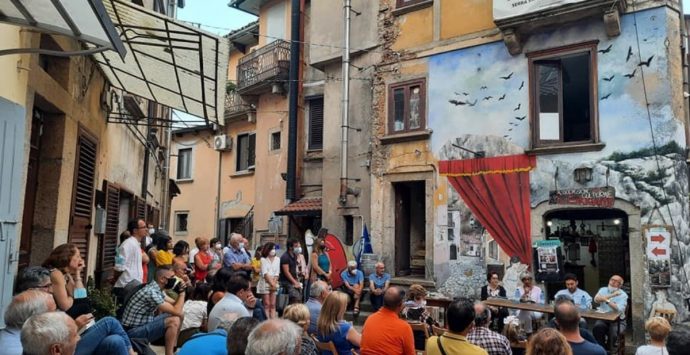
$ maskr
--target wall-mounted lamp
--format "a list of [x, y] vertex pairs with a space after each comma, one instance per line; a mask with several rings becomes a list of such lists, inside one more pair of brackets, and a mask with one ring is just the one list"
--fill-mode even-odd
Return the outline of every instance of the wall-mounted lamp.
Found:
[[613, 220], [614, 225], [619, 225], [621, 222], [621, 220], [617, 218]]
[[551, 227], [553, 224], [554, 223], [550, 220], [546, 222], [547, 226]]
[[576, 168], [574, 171], [574, 180], [579, 183], [584, 183], [588, 182], [592, 180], [592, 177], [593, 169], [588, 167], [584, 167], [582, 168]]

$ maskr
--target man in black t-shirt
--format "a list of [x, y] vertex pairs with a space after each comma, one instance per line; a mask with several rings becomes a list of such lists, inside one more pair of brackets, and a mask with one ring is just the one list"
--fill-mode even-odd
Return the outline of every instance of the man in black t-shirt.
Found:
[[302, 284], [298, 281], [297, 270], [297, 256], [302, 253], [302, 249], [298, 240], [290, 237], [287, 242], [287, 251], [281, 256], [280, 260], [281, 270], [279, 279], [281, 286], [289, 296], [289, 304], [300, 303], [302, 298], [301, 296]]

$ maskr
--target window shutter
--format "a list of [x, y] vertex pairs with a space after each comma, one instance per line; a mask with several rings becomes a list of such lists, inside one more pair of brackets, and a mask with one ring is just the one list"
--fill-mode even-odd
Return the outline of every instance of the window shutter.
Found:
[[120, 190], [113, 184], [106, 182], [105, 187], [106, 200], [105, 204], [106, 216], [106, 225], [101, 252], [101, 261], [99, 267], [101, 271], [107, 274], [111, 271], [114, 266], [115, 261], [116, 249], [119, 243], [119, 208], [120, 202], [119, 198], [120, 194]]
[[308, 149], [313, 150], [323, 149], [323, 135], [324, 113], [324, 99], [322, 97], [309, 100], [309, 111], [310, 115], [309, 120], [309, 136]]
[[255, 165], [255, 155], [256, 139], [255, 141], [256, 136], [255, 134], [251, 134], [249, 135], [248, 154], [248, 167], [254, 167]]
[[[85, 261], [88, 260], [88, 249], [93, 205], [95, 173], [97, 156], [97, 143], [82, 132], [78, 138], [76, 156], [76, 176], [74, 186], [71, 220], [68, 241], [76, 245]], [[84, 274], [88, 273], [85, 267]]]

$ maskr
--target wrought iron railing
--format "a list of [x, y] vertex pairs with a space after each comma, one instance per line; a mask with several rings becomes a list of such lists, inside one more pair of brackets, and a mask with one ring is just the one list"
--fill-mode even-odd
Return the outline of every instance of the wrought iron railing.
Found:
[[252, 106], [244, 100], [242, 98], [235, 90], [230, 92], [226, 93], [225, 100], [225, 115], [226, 119], [253, 110]]
[[289, 70], [290, 50], [290, 43], [282, 40], [277, 40], [272, 43], [265, 46], [241, 58], [237, 68], [237, 76], [238, 82], [237, 89], [240, 93], [244, 90], [259, 83], [286, 79]]

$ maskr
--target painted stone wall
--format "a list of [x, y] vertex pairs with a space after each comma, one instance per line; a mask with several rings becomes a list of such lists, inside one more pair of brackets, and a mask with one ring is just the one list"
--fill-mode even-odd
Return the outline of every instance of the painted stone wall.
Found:
[[[622, 15], [622, 31], [620, 37], [608, 38], [599, 19], [569, 25], [532, 35], [525, 43], [524, 53], [597, 40], [597, 98], [600, 140], [605, 146], [601, 151], [539, 155], [535, 169], [530, 175], [532, 209], [548, 200], [548, 192], [555, 189], [556, 179], [559, 189], [610, 186], [616, 187], [616, 198], [629, 202], [638, 208], [642, 223], [674, 224], [677, 237], [672, 241], [673, 281], [668, 293], [669, 301], [677, 305], [685, 305], [690, 293], [685, 273], [690, 271], [690, 263], [686, 257], [690, 242], [688, 227], [688, 180], [685, 161], [685, 129], [683, 124], [682, 88], [679, 82], [681, 60], [678, 15], [663, 7]], [[511, 56], [502, 41], [432, 56], [429, 60], [429, 125], [433, 132], [431, 143], [432, 151], [439, 160], [472, 158], [470, 154], [456, 147], [460, 146], [475, 151], [485, 151], [487, 157], [520, 154], [530, 148], [528, 59], [523, 55]], [[434, 247], [448, 249], [455, 241], [438, 242], [440, 230], [448, 230], [448, 212], [463, 210], [464, 203], [451, 186], [447, 185], [448, 204], [436, 211], [438, 217]], [[464, 277], [463, 270], [440, 261], [435, 264], [435, 269], [450, 268], [448, 280], [438, 280], [442, 289], [455, 296], [460, 291], [451, 287]], [[648, 316], [655, 298], [648, 286], [649, 281], [646, 276], [641, 280], [633, 280], [634, 290], [644, 294], [644, 317]], [[593, 168], [593, 180], [585, 184], [575, 183], [572, 170], [581, 167]], [[686, 306], [678, 306], [679, 321], [687, 321], [689, 316]], [[539, 239], [541, 231], [532, 229], [532, 239]], [[642, 255], [634, 255], [631, 249], [631, 260], [641, 260]], [[630, 225], [631, 229], [639, 231], [642, 225]], [[484, 281], [473, 280], [478, 288]], [[656, 205], [661, 213], [651, 213]]]

